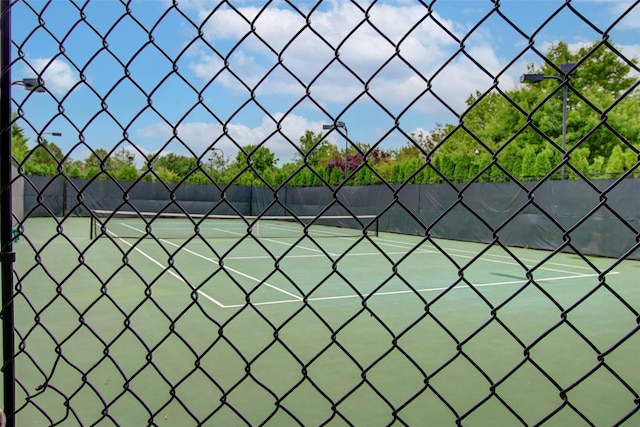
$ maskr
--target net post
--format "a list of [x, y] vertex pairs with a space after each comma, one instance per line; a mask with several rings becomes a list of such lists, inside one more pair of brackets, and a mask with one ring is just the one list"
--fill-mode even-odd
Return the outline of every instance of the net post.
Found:
[[94, 240], [95, 236], [95, 223], [96, 219], [95, 218], [92, 211], [90, 211], [90, 240]]

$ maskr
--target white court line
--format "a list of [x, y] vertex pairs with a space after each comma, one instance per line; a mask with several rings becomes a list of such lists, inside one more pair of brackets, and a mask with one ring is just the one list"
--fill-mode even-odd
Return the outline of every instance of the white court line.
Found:
[[[562, 267], [566, 267], [578, 269], [585, 269], [590, 271], [594, 270], [591, 267], [567, 264], [548, 261], [544, 264], [556, 265]], [[477, 254], [477, 252], [467, 250], [451, 248], [443, 248], [444, 250], [454, 252], [459, 252], [473, 254]], [[512, 259], [512, 257], [505, 255], [493, 254], [487, 253], [485, 254], [497, 258], [501, 258]], [[541, 260], [530, 259], [526, 258], [518, 257], [518, 259], [530, 262], [538, 264]], [[391, 240], [386, 241], [404, 245], [411, 245], [411, 243], [399, 241]], [[387, 245], [386, 243], [380, 241], [380, 244]], [[431, 245], [428, 246], [435, 249], [435, 247]], [[527, 249], [521, 248], [516, 248], [519, 249], [525, 250]], [[512, 263], [515, 265], [520, 265], [516, 263]], [[397, 247], [404, 247], [402, 246], [394, 246]], [[408, 248], [410, 247], [404, 246]], [[435, 251], [439, 253], [439, 251]]]
[[[323, 254], [325, 253], [318, 249], [312, 248], [307, 247], [302, 245], [295, 245], [288, 243], [266, 238], [260, 238], [261, 240], [268, 241], [274, 243], [291, 247], [295, 246], [297, 248], [303, 249], [314, 252], [318, 253], [320, 255], [325, 255]], [[339, 256], [339, 254], [336, 254], [329, 252], [326, 253], [333, 257]]]
[[[271, 257], [266, 255], [261, 255], [259, 256], [228, 256], [223, 258], [226, 260], [250, 260], [267, 259], [271, 259]], [[326, 255], [322, 254], [295, 255], [286, 255], [286, 258], [325, 258], [326, 260]], [[384, 253], [378, 252], [367, 252], [365, 253], [348, 253], [345, 257], [368, 256], [382, 256]], [[440, 253], [436, 251], [424, 250], [419, 250], [412, 253], [428, 254], [426, 253]], [[383, 252], [387, 255], [404, 255], [408, 252]]]
[[[304, 298], [286, 291], [278, 287], [229, 267], [225, 266], [224, 269], [254, 281], [265, 285], [294, 298], [293, 300], [282, 300], [250, 303], [254, 305], [270, 305], [301, 302]], [[568, 274], [570, 275], [550, 278], [535, 279], [536, 282], [543, 282], [555, 280], [567, 280], [588, 277], [596, 277], [600, 274], [583, 274], [557, 269], [541, 267], [540, 270], [554, 271]], [[348, 295], [310, 298], [306, 301], [338, 300], [339, 299], [360, 298], [358, 294]], [[496, 282], [474, 285], [475, 287], [504, 286], [527, 282], [527, 280], [518, 280], [516, 281]], [[247, 304], [224, 305], [198, 289], [199, 294], [213, 302], [221, 308], [238, 308], [243, 307]], [[401, 246], [411, 244], [407, 242], [390, 241], [399, 245], [382, 242], [378, 242], [379, 245], [410, 249], [415, 246]], [[181, 250], [218, 265], [216, 260], [183, 247]], [[376, 293], [372, 296], [381, 296], [413, 293], [413, 290], [405, 290]], [[520, 264], [505, 261], [477, 258], [482, 261], [519, 266]], [[163, 265], [136, 247], [135, 249], [160, 267], [165, 268]], [[448, 287], [415, 290], [420, 293], [446, 290]], [[266, 256], [262, 257], [228, 257], [224, 259], [254, 259], [271, 258]], [[355, 254], [351, 253], [346, 256], [358, 256], [381, 255], [379, 252]], [[412, 253], [441, 253], [438, 251], [420, 249]], [[447, 248], [442, 248], [448, 251], [454, 251], [466, 253], [475, 253], [471, 251]], [[289, 257], [316, 257], [325, 256], [322, 254], [310, 255], [286, 256]], [[589, 268], [549, 262], [550, 264], [575, 268]], [[469, 259], [474, 257], [466, 255], [450, 254], [451, 256]], [[182, 282], [188, 285], [180, 276], [169, 270], [171, 274]], [[164, 239], [159, 239], [164, 242], [175, 247], [181, 246]], [[460, 285], [453, 288], [458, 289], [469, 288], [469, 285]], [[510, 257], [499, 255], [485, 254], [491, 256], [510, 259]], [[269, 239], [265, 239], [273, 242], [292, 246], [293, 245]], [[142, 231], [123, 223], [123, 225], [142, 233]], [[129, 246], [133, 246], [119, 237], [117, 238]], [[408, 252], [394, 252], [394, 254], [405, 254]], [[617, 272], [611, 272], [608, 274], [620, 274]], [[361, 294], [366, 298], [370, 294]], [[526, 260], [533, 262], [540, 262], [533, 260]]]
[[[503, 261], [499, 259], [486, 259], [484, 255], [496, 258], [501, 258], [512, 259], [505, 255], [485, 253], [478, 261], [522, 267], [518, 263], [510, 261]], [[389, 240], [377, 242], [381, 246], [387, 246], [404, 249], [411, 249], [414, 247], [408, 242]], [[299, 245], [294, 245], [298, 248], [320, 253], [317, 255], [287, 255], [287, 257], [294, 258], [303, 258], [316, 256], [321, 257], [326, 256], [320, 250]], [[448, 254], [453, 257], [468, 259], [473, 259], [476, 253], [472, 251], [450, 248], [442, 248], [447, 251], [474, 254], [473, 256], [458, 254]], [[576, 274], [576, 272], [543, 266], [537, 269], [553, 272], [562, 273], [570, 275]], [[578, 269], [593, 270], [589, 267], [549, 262], [545, 262], [545, 265], [553, 265]], [[428, 246], [434, 249], [418, 249], [411, 254], [422, 254], [429, 253], [440, 254], [441, 252], [434, 247], [430, 245]], [[244, 257], [226, 257], [225, 259], [232, 260], [267, 259], [269, 256], [257, 256], [255, 257], [248, 256]], [[369, 252], [365, 253], [350, 253], [346, 255], [347, 257], [356, 256], [376, 256], [382, 254], [378, 252]], [[294, 246], [293, 244], [265, 238], [260, 239], [291, 247]], [[389, 255], [399, 255], [406, 254], [409, 252], [388, 252]], [[524, 261], [539, 263], [541, 261], [522, 258], [518, 258]], [[222, 231], [241, 236], [245, 233], [237, 233], [219, 229]], [[327, 252], [332, 257], [341, 255], [336, 253]], [[285, 227], [279, 227], [285, 229]]]
[[[368, 297], [398, 295], [404, 294], [423, 293], [438, 291], [443, 291], [449, 289], [453, 290], [471, 288], [469, 285], [457, 285], [453, 287], [446, 287], [430, 288], [411, 290], [406, 290], [382, 292], [377, 292], [372, 294], [364, 293], [361, 295], [366, 298]], [[599, 274], [579, 274], [572, 276], [564, 276], [549, 278], [535, 279], [534, 282], [541, 282], [567, 280], [589, 277], [597, 277]], [[474, 288], [503, 286], [507, 286], [517, 284], [524, 284], [529, 280], [518, 280], [514, 281], [492, 282], [488, 283], [473, 285]], [[343, 295], [323, 297], [315, 297], [307, 298], [307, 301], [318, 301], [341, 300], [346, 299], [361, 298], [360, 295], [354, 294], [349, 295]], [[297, 303], [302, 302], [299, 300], [281, 300], [277, 301], [255, 302], [249, 303], [254, 306], [284, 304]], [[241, 308], [248, 304], [227, 305], [225, 308]]]
[[[477, 259], [477, 261], [487, 262], [521, 267], [521, 265], [514, 262], [492, 259], [487, 259], [482, 257]], [[225, 260], [240, 260], [263, 259], [268, 259], [268, 256], [244, 256], [242, 257], [225, 257]], [[578, 274], [574, 271], [571, 271], [547, 267], [541, 267], [537, 270], [541, 270], [569, 274], [569, 275]], [[379, 256], [383, 253], [375, 252], [355, 253], [351, 252], [346, 255], [346, 257], [367, 256]], [[441, 254], [441, 251], [426, 249], [418, 249], [410, 254]], [[287, 255], [287, 258], [301, 258], [322, 257], [326, 256], [321, 253], [316, 255]], [[391, 245], [381, 242], [377, 242], [381, 246], [389, 246], [397, 248], [411, 249], [413, 247], [405, 247], [398, 245]], [[474, 258], [473, 256], [457, 254], [450, 254], [450, 256], [460, 258], [470, 259]], [[384, 252], [389, 255], [405, 255], [410, 252]], [[586, 267], [575, 266], [576, 269], [580, 268], [584, 269]], [[337, 256], [337, 254], [329, 253], [332, 256]], [[560, 265], [562, 264], [549, 263], [549, 264]], [[484, 255], [495, 256], [491, 254], [486, 254]], [[569, 265], [563, 265], [569, 267], [574, 267]]]
[[[302, 297], [289, 292], [267, 282], [244, 273], [230, 267], [224, 266], [223, 269], [249, 279], [257, 283], [263, 284], [279, 292], [297, 299], [302, 301]], [[219, 266], [219, 263], [214, 259], [203, 255], [183, 247], [179, 250], [185, 251], [195, 256], [210, 262], [214, 264]], [[159, 239], [163, 242], [176, 247], [180, 248], [180, 246], [172, 242], [163, 239]]]
[[[219, 231], [224, 233], [242, 237], [246, 235], [246, 231], [241, 233], [214, 227], [210, 227], [206, 230], [212, 230]], [[262, 240], [270, 242], [291, 247], [294, 246], [293, 244], [271, 239], [257, 236]], [[301, 245], [295, 245], [297, 249], [298, 248], [306, 250], [323, 254], [323, 252], [317, 249], [308, 247]], [[126, 224], [122, 223], [121, 225], [123, 225], [133, 229], [139, 232], [142, 231], [137, 229]], [[332, 256], [338, 256], [338, 254], [328, 253]], [[291, 232], [291, 229], [287, 230]]]
[[[181, 276], [177, 274], [166, 266], [163, 265], [152, 257], [140, 249], [136, 245], [135, 247], [130, 243], [111, 232], [107, 231], [109, 233], [125, 244], [132, 248], [141, 254], [152, 262], [160, 267], [164, 270], [169, 272], [173, 277], [177, 279], [192, 290], [194, 290]], [[198, 294], [211, 301], [217, 305], [222, 308], [227, 308], [227, 307], [212, 297], [205, 293], [199, 290], [195, 290]]]
[[[199, 230], [212, 230], [217, 231], [223, 233], [241, 237], [247, 235], [246, 230], [244, 232], [240, 232], [232, 231], [228, 229], [224, 229], [216, 227], [204, 227]], [[294, 246], [293, 244], [271, 239], [257, 236], [262, 240], [270, 242], [291, 247]], [[141, 234], [145, 234], [144, 231], [137, 228], [126, 223], [120, 223], [120, 225], [135, 231]], [[295, 247], [306, 250], [323, 254], [319, 249], [307, 247], [302, 245], [295, 245]], [[279, 229], [281, 229], [290, 231], [295, 229], [288, 229], [281, 227]], [[327, 252], [332, 256], [337, 256], [340, 254], [336, 254]], [[271, 226], [273, 228], [279, 228]]]
[[[222, 268], [230, 272], [237, 274], [258, 283], [261, 283], [277, 291], [302, 301], [302, 297], [291, 293], [267, 282], [251, 276], [229, 267], [226, 266]], [[191, 254], [218, 265], [220, 264], [215, 259], [202, 255], [183, 247], [181, 249]], [[145, 253], [136, 246], [134, 249], [142, 254], [150, 260], [163, 268], [166, 267], [149, 255]], [[197, 292], [204, 297], [213, 301], [222, 308], [228, 307], [217, 301], [202, 291], [198, 290]], [[164, 243], [180, 248], [181, 246], [164, 239], [159, 239]], [[181, 277], [170, 270], [167, 271], [182, 282], [188, 285]], [[121, 238], [112, 233], [112, 234], [127, 245], [132, 246], [132, 245]], [[122, 224], [136, 231], [140, 232], [142, 231], [126, 224]]]
[[[521, 267], [521, 265], [515, 262], [504, 261], [497, 259], [488, 259], [484, 258], [485, 255], [490, 257], [512, 259], [510, 256], [503, 255], [484, 253], [482, 257], [475, 259], [478, 261], [509, 265]], [[443, 248], [450, 256], [459, 258], [472, 259], [478, 254], [472, 251], [450, 248]], [[546, 262], [542, 265], [556, 265], [556, 266], [593, 271], [593, 269], [589, 267], [551, 262]], [[578, 274], [574, 271], [570, 271], [547, 267], [542, 266], [537, 269], [568, 274]], [[402, 247], [404, 246], [393, 245], [382, 242], [377, 243], [382, 246]], [[541, 260], [534, 260], [523, 258], [517, 258], [521, 260], [530, 262], [539, 263]], [[474, 254], [474, 256], [448, 253], [451, 252], [458, 252]], [[411, 245], [408, 242], [392, 241], [394, 243], [407, 245]], [[410, 249], [415, 246], [405, 246], [406, 249]], [[435, 250], [431, 253], [442, 253], [439, 251]], [[608, 274], [617, 274], [615, 271]], [[436, 248], [430, 245], [428, 246], [435, 248]]]
[[[258, 238], [263, 241], [267, 241], [273, 243], [290, 247], [294, 247], [301, 249], [310, 251], [322, 255], [326, 253], [318, 249], [298, 244], [294, 244], [259, 236], [258, 233]], [[233, 231], [216, 227], [207, 227], [200, 230], [214, 230], [223, 233], [241, 237], [247, 235], [246, 231], [240, 232]], [[338, 233], [335, 233], [318, 231], [319, 234], [324, 234], [324, 237], [333, 237], [352, 240], [355, 237], [348, 237], [342, 236]], [[267, 226], [263, 225], [263, 227], [279, 230], [292, 231], [298, 231], [300, 229], [283, 226], [279, 226], [271, 225]], [[133, 230], [141, 234], [145, 234], [144, 231], [125, 223], [119, 223], [123, 226]], [[342, 254], [329, 252], [325, 252], [333, 257], [337, 257]], [[240, 258], [228, 257], [224, 259], [242, 259]], [[258, 256], [254, 259], [260, 259]]]

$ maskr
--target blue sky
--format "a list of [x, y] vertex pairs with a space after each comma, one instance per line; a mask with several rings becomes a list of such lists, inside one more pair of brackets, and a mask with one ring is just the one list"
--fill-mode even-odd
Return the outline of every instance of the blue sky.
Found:
[[[405, 145], [406, 137], [393, 127], [397, 124], [405, 134], [433, 129], [436, 123], [456, 123], [470, 94], [489, 89], [496, 77], [502, 90], [513, 88], [529, 64], [543, 62], [536, 52], [527, 48], [531, 38], [537, 51], [545, 52], [550, 45], [562, 40], [574, 49], [602, 38], [601, 31], [628, 57], [640, 57], [640, 4], [613, 25], [635, 1], [571, 1], [572, 11], [563, 0], [502, 0], [499, 13], [490, 13], [496, 5], [490, 0], [437, 0], [430, 11], [417, 1], [357, 1], [291, 2], [307, 17], [312, 29], [306, 28], [307, 19], [284, 1], [276, 1], [260, 12], [265, 2], [243, 1], [220, 2], [203, 0], [179, 0], [176, 7], [166, 0], [134, 0], [128, 7], [117, 0], [94, 0], [87, 2], [25, 0], [12, 7], [14, 52], [13, 81], [40, 73], [50, 93], [31, 94], [14, 87], [14, 109], [20, 108], [28, 122], [20, 122], [33, 147], [39, 132], [63, 132], [63, 137], [43, 136], [59, 145], [73, 160], [84, 160], [93, 148], [134, 150], [139, 166], [145, 153], [193, 153], [206, 159], [211, 148], [221, 149], [227, 157], [234, 157], [240, 146], [263, 143], [284, 163], [295, 153], [294, 144], [306, 129], [322, 133], [322, 125], [338, 120], [346, 123], [349, 139], [389, 149]], [[327, 138], [342, 147], [345, 140], [334, 131]], [[524, 35], [514, 29], [503, 16], [517, 26]], [[574, 10], [592, 23], [595, 29], [583, 20]], [[460, 41], [464, 39], [464, 52], [460, 52]], [[341, 62], [335, 61], [336, 48]], [[251, 21], [257, 32], [251, 33]]]

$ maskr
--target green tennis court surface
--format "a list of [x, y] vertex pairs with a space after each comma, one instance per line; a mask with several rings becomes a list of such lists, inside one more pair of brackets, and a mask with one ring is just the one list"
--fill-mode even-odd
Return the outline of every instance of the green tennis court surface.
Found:
[[[24, 238], [15, 244], [19, 292], [15, 301], [17, 344], [23, 350], [16, 359], [18, 400], [19, 425], [42, 425], [65, 419], [64, 425], [145, 425], [153, 418], [155, 425], [258, 425], [268, 420], [271, 425], [347, 425], [342, 416], [359, 425], [388, 425], [396, 417], [411, 425], [451, 425], [461, 416], [465, 425], [532, 425], [557, 410], [553, 425], [586, 425], [574, 407], [598, 425], [611, 425], [634, 409], [640, 382], [638, 335], [623, 339], [637, 329], [639, 263], [548, 252], [381, 233], [377, 236], [253, 237], [242, 234], [233, 238], [142, 238], [117, 236], [89, 239], [89, 219], [73, 218], [64, 221], [62, 235], [51, 218], [27, 220]], [[628, 420], [629, 426], [640, 422], [638, 414]]]

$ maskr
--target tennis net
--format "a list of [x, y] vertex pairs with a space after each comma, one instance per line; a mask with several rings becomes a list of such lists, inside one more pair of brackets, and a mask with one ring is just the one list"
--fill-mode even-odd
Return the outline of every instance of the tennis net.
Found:
[[121, 211], [91, 210], [91, 239], [103, 237], [138, 238], [150, 237], [166, 239], [186, 239], [196, 235], [206, 238], [240, 238], [248, 234], [264, 238], [297, 238], [306, 235], [314, 238], [360, 236], [364, 234], [378, 236], [378, 217], [374, 215], [362, 215], [276, 216], [205, 215], [201, 214], [136, 212]]

